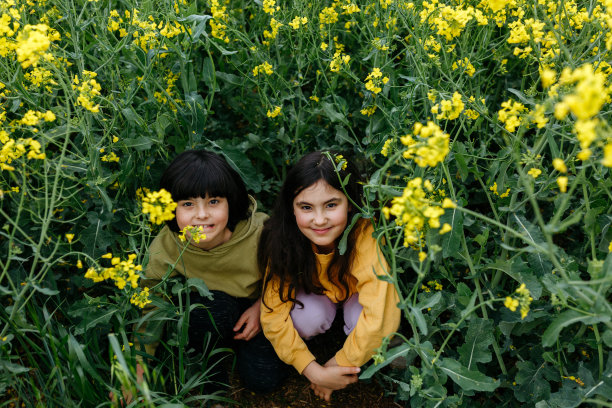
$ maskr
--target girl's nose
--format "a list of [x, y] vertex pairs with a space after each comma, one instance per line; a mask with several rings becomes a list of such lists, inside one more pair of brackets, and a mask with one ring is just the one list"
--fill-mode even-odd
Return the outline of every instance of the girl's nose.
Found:
[[313, 220], [316, 225], [322, 225], [326, 223], [327, 219], [327, 218], [324, 212], [322, 211], [315, 211], [314, 216], [314, 220]]

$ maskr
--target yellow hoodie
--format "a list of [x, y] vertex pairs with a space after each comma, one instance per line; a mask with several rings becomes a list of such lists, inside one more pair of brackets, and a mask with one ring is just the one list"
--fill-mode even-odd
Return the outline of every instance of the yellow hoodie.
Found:
[[[362, 366], [373, 356], [374, 350], [380, 346], [383, 337], [396, 331], [399, 325], [401, 313], [398, 307], [399, 298], [393, 285], [379, 279], [375, 275], [385, 275], [390, 270], [372, 235], [373, 229], [371, 225], [363, 228], [356, 242], [357, 249], [350, 273], [349, 296], [355, 293], [359, 293], [359, 302], [363, 308], [355, 328], [348, 336], [343, 346], [335, 355], [337, 363], [341, 366]], [[272, 280], [263, 295], [264, 304], [261, 308], [261, 323], [264, 333], [274, 347], [281, 360], [288, 364], [293, 365], [300, 374], [315, 358], [295, 329], [290, 314], [294, 302], [280, 302], [278, 280]], [[334, 254], [315, 254], [318, 261], [318, 271], [320, 282], [325, 290], [324, 294], [336, 304], [338, 297], [342, 297], [342, 290], [328, 279], [327, 268]]]

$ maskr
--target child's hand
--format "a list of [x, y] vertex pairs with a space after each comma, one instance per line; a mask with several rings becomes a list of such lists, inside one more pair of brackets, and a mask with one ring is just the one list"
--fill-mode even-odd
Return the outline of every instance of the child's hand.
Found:
[[303, 373], [311, 382], [311, 387], [317, 396], [329, 401], [332, 391], [342, 389], [350, 384], [358, 381], [357, 375], [360, 371], [360, 367], [348, 367], [338, 366], [335, 358], [331, 358], [324, 366], [319, 365], [316, 361], [311, 362], [304, 370]]
[[233, 329], [237, 333], [234, 337], [234, 339], [239, 340], [249, 341], [261, 331], [260, 318], [260, 309], [261, 299], [257, 299], [254, 304], [245, 311], [240, 317]]

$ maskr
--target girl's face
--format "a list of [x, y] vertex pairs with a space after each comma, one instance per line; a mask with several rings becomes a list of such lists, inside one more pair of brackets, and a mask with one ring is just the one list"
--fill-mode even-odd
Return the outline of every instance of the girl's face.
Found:
[[325, 180], [322, 179], [301, 191], [293, 200], [293, 208], [298, 228], [310, 241], [316, 245], [320, 253], [330, 253], [336, 248], [336, 240], [342, 235], [347, 225], [348, 214], [350, 207], [347, 198], [344, 193], [330, 186]]
[[229, 215], [229, 208], [227, 199], [223, 197], [211, 197], [207, 194], [204, 198], [200, 197], [187, 199], [178, 201], [176, 211], [176, 220], [180, 231], [187, 226], [201, 226], [206, 237], [206, 239], [191, 243], [204, 250], [209, 250], [218, 246], [228, 241], [233, 233], [227, 227]]

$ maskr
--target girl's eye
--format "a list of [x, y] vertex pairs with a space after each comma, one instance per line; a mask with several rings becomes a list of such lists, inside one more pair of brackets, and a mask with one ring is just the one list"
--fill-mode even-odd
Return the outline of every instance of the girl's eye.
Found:
[[219, 203], [219, 200], [217, 199], [212, 199], [209, 201], [209, 205], [210, 204], [214, 205]]
[[329, 208], [333, 208], [337, 206], [337, 204], [335, 203], [330, 203], [326, 206]]
[[300, 207], [302, 208], [301, 209], [305, 211], [307, 211], [311, 210], [311, 206], [304, 205]]
[[188, 207], [193, 205], [193, 203], [191, 202], [185, 202], [181, 205], [184, 207]]

